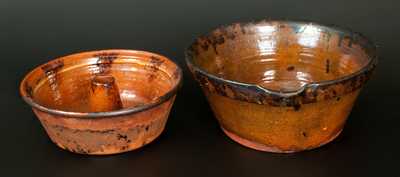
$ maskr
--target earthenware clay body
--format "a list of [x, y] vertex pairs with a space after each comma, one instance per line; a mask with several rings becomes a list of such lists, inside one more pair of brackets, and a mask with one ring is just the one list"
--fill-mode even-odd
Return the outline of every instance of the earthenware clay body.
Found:
[[186, 52], [187, 63], [195, 78], [199, 82], [222, 129], [231, 138], [242, 145], [259, 150], [285, 153], [301, 151], [318, 147], [329, 142], [339, 135], [343, 127], [361, 88], [369, 78], [376, 65], [375, 46], [360, 34], [337, 28], [305, 22], [277, 21], [261, 21], [256, 23], [234, 24], [219, 28], [206, 35], [199, 38], [192, 44]]
[[84, 52], [55, 59], [35, 69], [27, 75], [21, 83], [20, 92], [25, 101], [30, 104], [52, 141], [62, 148], [74, 152], [84, 154], [113, 154], [137, 149], [149, 143], [159, 136], [163, 130], [166, 122], [182, 77], [181, 71], [178, 66], [168, 59], [162, 56], [144, 51], [122, 50], [104, 50], [100, 51]]

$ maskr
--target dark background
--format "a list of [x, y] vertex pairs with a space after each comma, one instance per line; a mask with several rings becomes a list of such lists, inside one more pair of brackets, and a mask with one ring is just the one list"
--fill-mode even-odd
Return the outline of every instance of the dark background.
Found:
[[[69, 0], [61, 1], [49, 0], [45, 1], [29, 0], [0, 0], [0, 37], [1, 71], [0, 168], [0, 176], [175, 176], [326, 176], [398, 176], [399, 166], [399, 96], [400, 88], [399, 79], [400, 2], [393, 0], [300, 1], [276, 0], [250, 1], [225, 1], [207, 0], [195, 1], [183, 0], [137, 1]], [[342, 135], [332, 143], [315, 150], [293, 154], [280, 154], [264, 153], [243, 147], [227, 138], [220, 129], [208, 105], [197, 84], [192, 79], [185, 65], [183, 51], [194, 38], [220, 25], [235, 22], [257, 20], [264, 18], [285, 19], [303, 19], [348, 27], [369, 37], [378, 44], [381, 58], [374, 76], [364, 89], [353, 109]], [[18, 93], [19, 83], [25, 74], [36, 66], [57, 57], [81, 51], [111, 48], [120, 48], [146, 50], [162, 54], [175, 60], [184, 70], [184, 86], [179, 92], [164, 133], [155, 141], [144, 148], [119, 155], [105, 156], [87, 156], [70, 153], [55, 146], [49, 139], [28, 105], [23, 102]]]

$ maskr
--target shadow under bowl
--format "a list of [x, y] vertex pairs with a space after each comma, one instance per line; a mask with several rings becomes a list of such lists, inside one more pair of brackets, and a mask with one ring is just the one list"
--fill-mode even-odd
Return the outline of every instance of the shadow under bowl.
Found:
[[165, 57], [150, 52], [129, 50], [103, 50], [97, 51], [84, 52], [55, 59], [34, 69], [23, 80], [20, 86], [20, 93], [23, 98], [33, 109], [52, 141], [60, 147], [75, 153], [100, 155], [119, 153], [136, 149], [148, 144], [161, 134], [164, 128], [182, 78], [181, 69], [174, 63]]
[[369, 78], [377, 63], [376, 48], [370, 41], [360, 34], [334, 26], [326, 26], [309, 22], [283, 21], [260, 21], [252, 23], [238, 23], [227, 26], [221, 27], [197, 39], [186, 51], [186, 61], [188, 66], [195, 78], [200, 84], [216, 117], [225, 133], [231, 138], [244, 146], [264, 151], [287, 153], [316, 148], [333, 140], [341, 131], [361, 88]]

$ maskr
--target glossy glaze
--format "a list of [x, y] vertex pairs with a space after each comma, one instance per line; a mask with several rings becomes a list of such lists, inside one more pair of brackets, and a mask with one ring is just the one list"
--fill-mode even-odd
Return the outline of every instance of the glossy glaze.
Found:
[[100, 51], [85, 52], [58, 58], [36, 68], [27, 75], [21, 83], [20, 92], [25, 101], [30, 104], [53, 142], [62, 148], [73, 152], [85, 154], [113, 154], [136, 149], [152, 141], [161, 134], [166, 122], [182, 77], [181, 71], [178, 66], [165, 57], [144, 51], [122, 50], [104, 50]]
[[276, 21], [262, 21], [254, 23], [239, 23], [219, 28], [197, 39], [186, 52], [187, 63], [194, 76], [200, 83], [214, 113], [225, 133], [234, 140], [244, 145], [255, 149], [274, 152], [295, 152], [315, 148], [327, 143], [333, 139], [340, 133], [361, 88], [369, 78], [376, 64], [375, 46], [360, 34], [336, 27], [322, 25], [306, 22]]
[[109, 75], [97, 75], [92, 78], [90, 88], [91, 86], [88, 100], [89, 108], [89, 112], [104, 112], [118, 110], [123, 108], [122, 102], [121, 101], [118, 87], [113, 76]]

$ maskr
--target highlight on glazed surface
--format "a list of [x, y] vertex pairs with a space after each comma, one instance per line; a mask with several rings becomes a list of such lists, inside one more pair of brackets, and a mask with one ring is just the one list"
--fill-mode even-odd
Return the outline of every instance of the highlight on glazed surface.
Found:
[[58, 146], [76, 153], [91, 154], [110, 154], [128, 151], [138, 148], [150, 142], [160, 135], [164, 127], [181, 81], [182, 74], [180, 68], [167, 58], [150, 52], [127, 50], [103, 50], [74, 54], [56, 59], [36, 68], [27, 75], [22, 82], [20, 88], [21, 94], [25, 101], [30, 104], [50, 137]]
[[226, 134], [239, 143], [260, 150], [278, 152], [292, 152], [315, 148], [330, 141], [339, 134], [358, 94], [360, 89], [369, 78], [376, 64], [375, 46], [360, 34], [334, 27], [305, 22], [281, 21], [262, 21], [248, 24], [237, 23], [219, 28], [197, 39], [186, 52], [186, 61], [194, 76], [200, 83], [214, 113]]
[[[93, 78], [98, 75], [110, 75], [114, 77], [118, 86], [123, 108], [128, 108], [142, 105], [155, 100], [164, 95], [178, 84], [178, 78], [179, 70], [176, 65], [160, 56], [143, 53], [136, 53], [109, 51], [78, 54], [80, 56], [68, 56], [68, 58], [59, 58], [32, 71], [25, 80], [22, 91], [27, 93], [26, 96], [30, 97], [38, 104], [47, 108], [71, 112], [92, 112], [89, 108], [90, 93]], [[75, 57], [81, 59], [71, 59]]]

